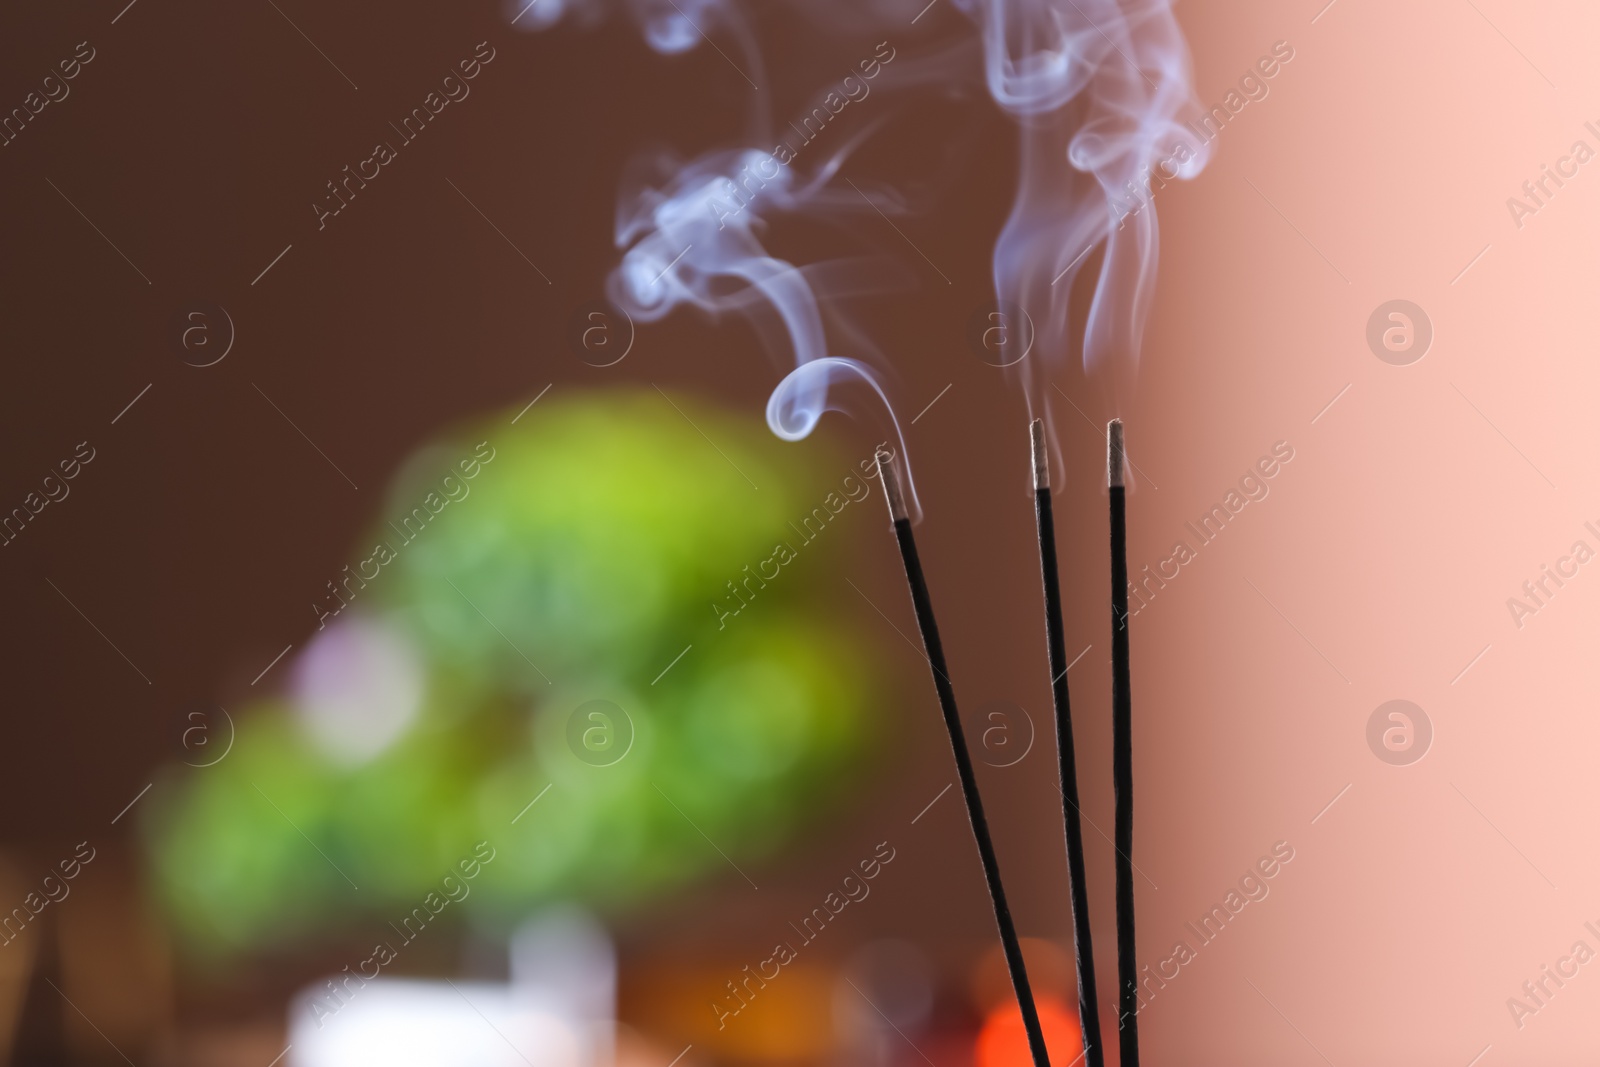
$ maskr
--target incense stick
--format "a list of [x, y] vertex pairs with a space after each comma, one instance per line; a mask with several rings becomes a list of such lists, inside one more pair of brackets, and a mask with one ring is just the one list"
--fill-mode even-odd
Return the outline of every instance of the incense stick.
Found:
[[1115, 797], [1116, 907], [1121, 1067], [1139, 1067], [1137, 1022], [1138, 999], [1132, 859], [1133, 839], [1133, 803], [1128, 585], [1126, 551], [1125, 447], [1122, 422], [1114, 418], [1108, 425], [1108, 487], [1109, 491], [1112, 604], [1112, 683], [1113, 773]]
[[995, 853], [947, 669], [929, 595], [912, 532], [908, 509], [888, 454], [880, 451], [876, 457], [921, 636], [957, 767], [958, 777], [978, 851], [1013, 988], [1020, 1007], [1035, 1067], [1049, 1067], [1048, 1055], [1018, 938], [1007, 903]]
[[1078, 790], [1068, 684], [1063, 614], [1054, 529], [1053, 506], [1042, 420], [1034, 420], [1030, 427], [1036, 514], [1045, 605], [1048, 656], [1055, 716], [1059, 772], [1069, 877], [1069, 899], [1073, 923], [1079, 1011], [1087, 1067], [1103, 1067], [1104, 1059], [1101, 1037]]

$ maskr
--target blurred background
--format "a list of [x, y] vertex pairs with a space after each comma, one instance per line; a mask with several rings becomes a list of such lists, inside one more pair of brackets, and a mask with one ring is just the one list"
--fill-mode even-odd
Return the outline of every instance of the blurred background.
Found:
[[[770, 244], [793, 263], [864, 251], [884, 263], [853, 319], [882, 352], [903, 441], [862, 388], [798, 444], [773, 437], [762, 412], [785, 368], [740, 315], [631, 321], [607, 303], [621, 178], [647, 145], [689, 156], [739, 146], [753, 103], [785, 116], [888, 40], [898, 67], [939, 55], [958, 68], [973, 23], [949, 2], [818, 13], [755, 4], [748, 24], [765, 60], [755, 89], [732, 29], [664, 55], [629, 18], [491, 3], [346, 5], [99, 0], [0, 12], [5, 363], [0, 481], [8, 691], [0, 822], [0, 1051], [16, 1064], [982, 1065], [1028, 1061], [870, 456], [886, 440], [911, 463], [924, 512], [919, 541], [1014, 910], [1058, 1064], [1073, 1062], [1076, 1002], [1022, 394], [973, 335], [993, 301], [990, 255], [1016, 189], [1017, 135], [973, 80], [930, 76], [931, 92], [852, 102], [828, 137], [866, 136], [843, 173], [903, 194], [905, 213], [773, 225]], [[1151, 1063], [1579, 1063], [1598, 1053], [1600, 862], [1584, 844], [1594, 808], [1596, 596], [1582, 577], [1600, 542], [1589, 306], [1600, 195], [1582, 176], [1600, 141], [1584, 4], [1241, 2], [1178, 6], [1200, 104], [1230, 112], [1205, 173], [1159, 192], [1163, 258], [1142, 361], [1085, 376], [1074, 353], [1049, 356], [1063, 578], [1096, 945], [1108, 1036], [1114, 981], [1104, 420], [1126, 419], [1136, 483], [1130, 498], [1140, 960], [1151, 968], [1140, 1032]], [[397, 126], [468, 62], [477, 73], [416, 135]], [[402, 146], [369, 181], [335, 190], [377, 140]]]

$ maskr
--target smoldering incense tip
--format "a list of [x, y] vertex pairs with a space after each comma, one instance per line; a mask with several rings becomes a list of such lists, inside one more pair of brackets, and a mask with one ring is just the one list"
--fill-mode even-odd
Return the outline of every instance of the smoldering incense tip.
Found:
[[889, 452], [880, 450], [876, 454], [877, 465], [881, 481], [883, 485], [892, 521], [897, 521], [909, 519], [909, 512], [893, 466], [893, 457]]
[[1030, 424], [1033, 470], [1033, 483], [1035, 491], [1050, 488], [1048, 456], [1045, 440], [1043, 421], [1036, 418]]
[[1125, 464], [1125, 451], [1122, 420], [1113, 418], [1108, 425], [1108, 486], [1120, 488], [1125, 486], [1124, 468]]

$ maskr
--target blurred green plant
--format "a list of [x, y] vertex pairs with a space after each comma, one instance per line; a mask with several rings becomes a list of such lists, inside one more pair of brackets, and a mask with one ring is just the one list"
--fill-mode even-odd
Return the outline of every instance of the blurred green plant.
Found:
[[[825, 532], [806, 548], [798, 526], [853, 469], [843, 460], [775, 441], [761, 424], [650, 391], [549, 398], [513, 423], [503, 414], [423, 448], [401, 471], [371, 538], [391, 549], [373, 577], [375, 551], [356, 569], [369, 580], [342, 584], [348, 609], [315, 608], [322, 624], [294, 677], [342, 627], [372, 627], [395, 636], [421, 683], [412, 712], [377, 706], [369, 734], [383, 742], [353, 756], [327, 744], [302, 693], [260, 704], [241, 713], [231, 756], [205, 769], [172, 768], [149, 822], [155, 880], [175, 924], [194, 948], [216, 954], [290, 945], [366, 913], [388, 918], [410, 911], [480, 839], [497, 849], [497, 860], [460, 908], [485, 928], [506, 928], [542, 901], [573, 898], [606, 911], [631, 908], [705, 876], [736, 877], [725, 853], [748, 863], [779, 850], [805, 821], [829, 810], [869, 737], [874, 688], [861, 647], [807, 595], [844, 536]], [[711, 605], [780, 543], [801, 552], [737, 617], [721, 619]], [[396, 671], [350, 662], [354, 682], [397, 704]], [[462, 458], [490, 456], [468, 477]]]

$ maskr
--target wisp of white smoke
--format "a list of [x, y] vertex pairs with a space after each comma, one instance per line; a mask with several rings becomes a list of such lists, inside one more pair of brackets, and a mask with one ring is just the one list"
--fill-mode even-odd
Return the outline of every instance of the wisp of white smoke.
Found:
[[[1116, 357], [1136, 366], [1151, 302], [1160, 246], [1153, 195], [1171, 181], [1193, 178], [1206, 165], [1210, 145], [1182, 123], [1195, 108], [1187, 47], [1168, 0], [953, 0], [980, 30], [983, 79], [995, 103], [1019, 126], [1019, 181], [1013, 208], [995, 246], [991, 270], [1000, 307], [1017, 309], [1029, 318], [1035, 356], [1016, 365], [1030, 408], [1048, 411], [1041, 394], [1079, 338], [1069, 312], [1073, 283], [1103, 245], [1090, 309], [1080, 329], [1085, 370], [1098, 370]], [[822, 310], [827, 297], [857, 292], [831, 264], [801, 268], [767, 253], [760, 236], [768, 216], [840, 206], [828, 182], [848, 152], [841, 152], [803, 181], [788, 161], [760, 148], [715, 151], [686, 162], [660, 153], [646, 158], [623, 182], [615, 237], [623, 258], [607, 283], [609, 298], [639, 321], [654, 321], [684, 303], [714, 314], [734, 310], [750, 316], [793, 360], [766, 407], [771, 430], [788, 441], [804, 438], [828, 408], [833, 383], [858, 379], [873, 387], [900, 432], [879, 376], [867, 363], [831, 352]], [[732, 0], [535, 0], [506, 0], [514, 23], [541, 29], [569, 14], [592, 23], [609, 7], [623, 10], [638, 23], [650, 47], [667, 55], [690, 50], [720, 30], [732, 33], [750, 64], [760, 66], [752, 35]], [[843, 9], [827, 1], [808, 10], [816, 19], [910, 25], [921, 0], [874, 0]]]
[[1035, 348], [1044, 356], [1020, 367], [1031, 405], [1073, 340], [1068, 306], [1074, 281], [1096, 247], [1105, 245], [1081, 342], [1085, 370], [1095, 370], [1119, 355], [1136, 366], [1150, 307], [1159, 252], [1159, 232], [1153, 196], [1170, 181], [1194, 178], [1209, 160], [1209, 144], [1182, 122], [1195, 109], [1187, 47], [1167, 0], [990, 0], [974, 9], [984, 29], [986, 75], [992, 97], [1019, 122], [1021, 159], [1017, 195], [993, 256], [994, 286], [1002, 307], [1021, 308], [1031, 318]]

